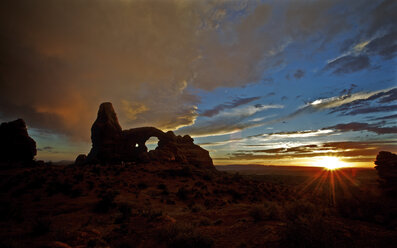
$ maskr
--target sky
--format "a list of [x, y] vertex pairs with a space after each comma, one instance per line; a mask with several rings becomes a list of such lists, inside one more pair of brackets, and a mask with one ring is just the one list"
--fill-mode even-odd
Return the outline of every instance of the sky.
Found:
[[311, 165], [325, 156], [335, 156], [352, 166], [373, 166], [376, 154], [382, 150], [397, 152], [397, 24], [397, 1], [349, 1], [329, 0], [312, 1], [296, 0], [287, 1], [169, 0], [57, 0], [4, 0], [0, 8], [0, 122], [23, 118], [28, 126], [29, 133], [36, 141], [38, 149], [37, 159], [50, 160], [73, 160], [78, 154], [90, 152], [90, 128], [95, 119], [100, 102], [112, 101], [123, 129], [145, 126], [154, 126], [165, 131], [172, 130], [177, 134], [191, 134], [196, 143], [209, 150], [215, 164]]

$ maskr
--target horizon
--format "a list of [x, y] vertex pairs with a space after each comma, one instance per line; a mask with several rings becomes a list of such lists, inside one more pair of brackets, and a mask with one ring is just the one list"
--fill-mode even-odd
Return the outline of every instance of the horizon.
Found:
[[[209, 151], [215, 165], [258, 165], [323, 167], [326, 160], [341, 167], [373, 168], [376, 155], [381, 151], [397, 152], [397, 59], [397, 3], [393, 1], [273, 1], [180, 1], [176, 0], [156, 1], [56, 1], [6, 1], [0, 11], [0, 30], [3, 35], [0, 44], [0, 123], [21, 118], [27, 123], [29, 135], [37, 142], [37, 160], [52, 161], [73, 161], [79, 154], [88, 153], [91, 147], [90, 128], [96, 117], [99, 105], [106, 101], [112, 102], [123, 130], [144, 126], [153, 126], [165, 131], [173, 130], [176, 135], [191, 135], [195, 143]], [[150, 149], [156, 148], [155, 139], [146, 143]]]

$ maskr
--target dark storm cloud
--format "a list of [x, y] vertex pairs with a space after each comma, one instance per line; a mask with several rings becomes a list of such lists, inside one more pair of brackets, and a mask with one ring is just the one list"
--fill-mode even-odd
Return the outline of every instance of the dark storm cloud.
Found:
[[220, 112], [224, 110], [229, 109], [235, 108], [242, 105], [249, 103], [256, 100], [260, 99], [262, 97], [256, 96], [258, 97], [240, 98], [239, 97], [237, 98], [232, 100], [231, 102], [218, 105], [211, 109], [203, 111], [204, 112], [200, 114], [202, 115], [200, 116], [211, 117], [218, 114]]
[[[281, 52], [292, 42], [304, 42], [321, 33], [321, 42], [329, 42], [340, 33], [350, 28], [349, 16], [356, 15], [359, 7], [365, 18], [370, 11], [366, 1], [296, 1], [288, 2], [278, 1], [273, 5], [251, 1], [181, 1], [177, 0], [153, 1], [100, 0], [96, 1], [68, 0], [53, 1], [49, 0], [28, 1], [16, 0], [6, 0], [1, 2], [0, 15], [0, 111], [5, 120], [17, 116], [25, 119], [28, 124], [36, 128], [47, 129], [79, 139], [88, 140], [90, 126], [95, 117], [99, 103], [112, 100], [123, 127], [128, 128], [136, 126], [152, 125], [164, 129], [175, 129], [195, 123], [198, 113], [197, 106], [200, 100], [197, 95], [190, 93], [188, 89], [213, 90], [220, 87], [235, 87], [261, 81], [265, 71], [286, 61]], [[375, 18], [371, 27], [383, 27], [386, 17], [381, 14]], [[275, 28], [274, 23], [282, 24]], [[345, 11], [333, 11], [339, 8]], [[394, 17], [386, 13], [389, 19]], [[368, 24], [364, 18], [363, 25]]]
[[297, 79], [301, 79], [300, 78], [304, 77], [305, 73], [303, 70], [299, 69], [292, 75]]
[[325, 129], [334, 129], [338, 131], [344, 132], [351, 131], [366, 131], [373, 132], [379, 134], [392, 134], [397, 133], [397, 126], [391, 127], [382, 127], [383, 125], [382, 124], [384, 123], [377, 123], [373, 124], [354, 122], [350, 122], [352, 123], [340, 124], [324, 128]]
[[393, 0], [384, 0], [386, 1], [381, 1], [371, 13], [371, 15], [367, 16], [361, 16], [361, 21], [366, 22], [370, 18], [370, 23], [369, 27], [366, 31], [367, 36], [371, 36], [376, 33], [380, 31], [386, 31], [395, 30], [397, 21], [396, 11], [397, 9], [397, 2]]
[[368, 56], [364, 55], [357, 55], [359, 56], [351, 55], [347, 55], [336, 59], [330, 62], [325, 66], [324, 70], [330, 70], [335, 74], [341, 74], [350, 73], [358, 71], [369, 68], [370, 66], [370, 60]]

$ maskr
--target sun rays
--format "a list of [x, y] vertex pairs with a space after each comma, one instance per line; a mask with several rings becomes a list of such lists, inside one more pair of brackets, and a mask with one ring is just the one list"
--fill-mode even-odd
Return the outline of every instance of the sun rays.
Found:
[[326, 156], [315, 158], [311, 164], [317, 167], [323, 167], [324, 169], [319, 172], [312, 178], [301, 185], [300, 194], [304, 194], [310, 192], [316, 195], [325, 194], [329, 198], [331, 206], [335, 206], [337, 197], [336, 194], [340, 194], [344, 197], [352, 194], [349, 191], [349, 184], [356, 186], [357, 184], [356, 180], [348, 175], [348, 173], [342, 169], [350, 166], [349, 164], [343, 161], [336, 157]]

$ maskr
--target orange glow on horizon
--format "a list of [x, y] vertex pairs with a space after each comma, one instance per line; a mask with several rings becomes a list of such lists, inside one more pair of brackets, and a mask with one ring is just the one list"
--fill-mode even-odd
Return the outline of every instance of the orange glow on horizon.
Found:
[[338, 157], [327, 156], [323, 156], [321, 157], [317, 157], [313, 159], [315, 160], [311, 162], [312, 165], [318, 167], [323, 167], [329, 170], [333, 170], [346, 167], [352, 167], [352, 166], [338, 158]]

